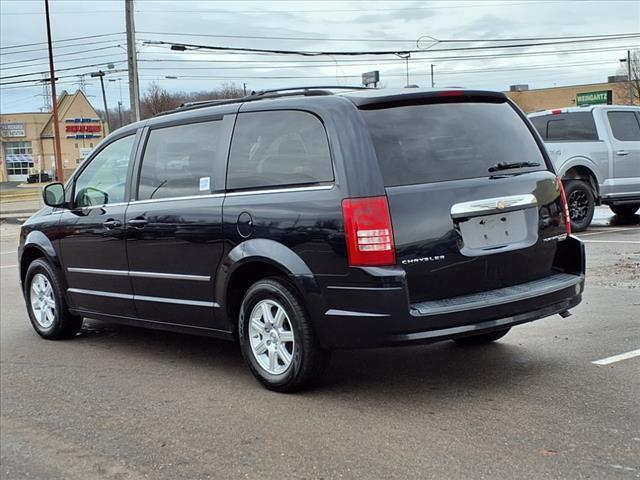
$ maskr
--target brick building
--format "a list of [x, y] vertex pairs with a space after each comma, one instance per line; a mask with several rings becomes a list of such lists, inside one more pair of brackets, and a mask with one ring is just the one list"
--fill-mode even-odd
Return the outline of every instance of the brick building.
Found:
[[[555, 87], [529, 90], [528, 85], [514, 85], [506, 94], [522, 109], [528, 113], [535, 111], [576, 106], [579, 104], [580, 96], [591, 93], [603, 95], [594, 95], [594, 97], [609, 98], [611, 104], [626, 105], [631, 105], [629, 90], [629, 83], [626, 78], [611, 77], [607, 83], [601, 83]], [[638, 105], [637, 97], [634, 103]]]

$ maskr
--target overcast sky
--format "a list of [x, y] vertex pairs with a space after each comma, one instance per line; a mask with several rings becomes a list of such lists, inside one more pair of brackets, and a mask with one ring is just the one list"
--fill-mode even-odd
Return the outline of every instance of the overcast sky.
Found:
[[[223, 46], [324, 51], [358, 51], [414, 49], [419, 38], [427, 36], [442, 40], [469, 40], [598, 35], [640, 32], [640, 1], [532, 1], [516, 0], [453, 1], [225, 1], [135, 0], [141, 91], [154, 80], [169, 90], [196, 91], [216, 88], [223, 82], [247, 83], [248, 90], [296, 85], [359, 85], [361, 72], [379, 69], [384, 87], [400, 87], [406, 85], [406, 62], [394, 55], [367, 57], [324, 56], [316, 57], [195, 52], [173, 52], [165, 47], [142, 44], [150, 40]], [[432, 41], [424, 37], [419, 46], [426, 51], [413, 54], [409, 62], [409, 83], [430, 87], [429, 67], [433, 62], [436, 86], [458, 86], [503, 90], [514, 84], [528, 84], [532, 88], [601, 82], [617, 71], [628, 48], [640, 48], [640, 38], [601, 42], [567, 44], [539, 47], [457, 51], [433, 53], [436, 49], [497, 45], [493, 43], [442, 43], [429, 47]], [[112, 70], [106, 83], [109, 106], [115, 108], [122, 92], [123, 105], [128, 106], [124, 0], [50, 0], [59, 89], [73, 91], [80, 86], [80, 75], [101, 69]], [[0, 0], [0, 83], [0, 112], [38, 111], [43, 105], [42, 87], [32, 83], [8, 83], [38, 79], [42, 75], [18, 76], [48, 70], [46, 43], [46, 29], [43, 0]], [[98, 80], [85, 76], [86, 91], [94, 105], [102, 107]], [[65, 42], [60, 40], [105, 34], [111, 35]], [[485, 57], [470, 59], [450, 58], [462, 56]], [[279, 38], [241, 38], [246, 36]], [[511, 56], [495, 57], [508, 52]]]

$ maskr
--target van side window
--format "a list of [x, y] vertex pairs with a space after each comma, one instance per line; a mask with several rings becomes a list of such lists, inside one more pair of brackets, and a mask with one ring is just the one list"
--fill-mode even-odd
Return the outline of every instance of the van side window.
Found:
[[334, 180], [330, 153], [326, 132], [320, 120], [312, 114], [300, 111], [243, 112], [238, 115], [231, 146], [227, 177], [227, 189], [255, 188], [289, 185], [309, 184]]
[[[222, 121], [210, 121], [152, 129], [149, 134], [142, 161], [138, 191], [138, 200], [168, 198], [210, 194], [215, 188], [213, 175], [214, 165], [218, 152], [219, 137], [222, 129]], [[217, 187], [222, 187], [222, 179], [218, 179]]]
[[545, 141], [594, 141], [598, 140], [598, 136], [593, 116], [591, 112], [576, 112], [572, 113], [545, 115], [531, 118], [533, 125]]
[[607, 115], [609, 120], [614, 138], [620, 141], [640, 141], [640, 126], [637, 117], [633, 111], [610, 111]]
[[124, 198], [127, 172], [130, 160], [132, 147], [135, 139], [135, 134], [117, 140], [103, 148], [90, 162], [79, 175], [75, 181], [74, 203], [76, 207], [84, 207], [123, 202]]

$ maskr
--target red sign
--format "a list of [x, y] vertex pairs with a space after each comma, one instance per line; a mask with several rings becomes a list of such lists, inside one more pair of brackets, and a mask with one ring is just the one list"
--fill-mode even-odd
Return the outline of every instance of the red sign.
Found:
[[80, 132], [93, 133], [101, 131], [101, 125], [85, 125], [80, 124], [80, 125], [65, 125], [65, 131], [69, 133], [75, 133]]

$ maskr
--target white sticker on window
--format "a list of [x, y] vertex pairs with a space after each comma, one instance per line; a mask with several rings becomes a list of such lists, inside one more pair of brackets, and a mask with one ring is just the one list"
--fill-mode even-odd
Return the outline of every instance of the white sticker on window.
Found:
[[199, 180], [199, 190], [202, 191], [206, 191], [210, 190], [210, 177], [201, 177]]

